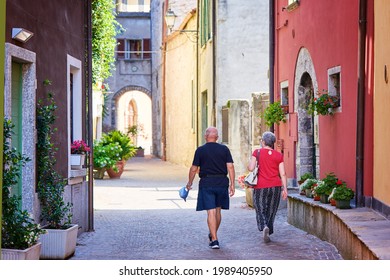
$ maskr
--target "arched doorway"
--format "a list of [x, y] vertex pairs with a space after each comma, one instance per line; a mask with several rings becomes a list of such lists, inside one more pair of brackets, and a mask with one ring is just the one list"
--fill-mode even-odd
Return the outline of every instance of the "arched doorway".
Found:
[[318, 117], [308, 113], [308, 106], [318, 88], [313, 62], [307, 49], [302, 48], [299, 54], [296, 69], [295, 92], [295, 112], [297, 112], [298, 122], [298, 136], [296, 146], [296, 175], [299, 179], [304, 173], [310, 173], [317, 177], [319, 176], [319, 150]]
[[111, 119], [112, 127], [126, 133], [131, 137], [132, 141], [135, 146], [144, 148], [144, 154], [152, 154], [152, 107], [150, 95], [143, 88], [137, 87], [127, 87], [114, 94], [112, 99], [111, 114]]
[[310, 102], [313, 97], [313, 85], [312, 80], [309, 74], [306, 72], [302, 75], [298, 93], [298, 149], [297, 164], [299, 167], [299, 174], [300, 176], [306, 173], [310, 173], [316, 176], [316, 153], [314, 137], [314, 117], [312, 114], [308, 114], [307, 109]]

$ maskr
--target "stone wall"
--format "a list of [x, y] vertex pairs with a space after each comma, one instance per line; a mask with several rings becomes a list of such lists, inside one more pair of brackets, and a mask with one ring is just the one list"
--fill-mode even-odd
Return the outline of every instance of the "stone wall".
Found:
[[[356, 233], [348, 223], [346, 218], [351, 210], [343, 210], [337, 209], [329, 204], [322, 204], [313, 200], [297, 194], [293, 194], [288, 196], [288, 223], [335, 245], [344, 259], [353, 259], [362, 260], [379, 259], [358, 236], [360, 235]], [[354, 213], [355, 218], [359, 218], [359, 214]]]

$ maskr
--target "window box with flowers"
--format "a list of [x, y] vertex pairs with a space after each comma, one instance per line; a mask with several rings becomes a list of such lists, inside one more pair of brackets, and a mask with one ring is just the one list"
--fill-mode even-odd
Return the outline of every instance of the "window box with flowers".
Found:
[[83, 166], [85, 162], [85, 158], [86, 154], [90, 151], [90, 149], [86, 143], [82, 140], [76, 140], [72, 143], [71, 148], [71, 156], [70, 160], [71, 168], [77, 170], [82, 169]]
[[313, 98], [308, 107], [308, 113], [312, 114], [323, 115], [323, 116], [328, 115], [333, 115], [334, 113], [334, 108], [336, 108], [340, 105], [339, 97], [338, 97], [334, 95], [330, 95], [327, 90], [323, 90], [318, 92], [318, 97]]

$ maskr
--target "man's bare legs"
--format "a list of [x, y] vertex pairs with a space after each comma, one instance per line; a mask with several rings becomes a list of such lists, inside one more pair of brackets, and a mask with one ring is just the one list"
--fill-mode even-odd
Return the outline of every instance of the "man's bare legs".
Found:
[[207, 210], [207, 212], [208, 216], [207, 221], [211, 237], [212, 241], [216, 240], [218, 239], [217, 234], [217, 232], [221, 223], [221, 209], [220, 207], [216, 207], [218, 208]]

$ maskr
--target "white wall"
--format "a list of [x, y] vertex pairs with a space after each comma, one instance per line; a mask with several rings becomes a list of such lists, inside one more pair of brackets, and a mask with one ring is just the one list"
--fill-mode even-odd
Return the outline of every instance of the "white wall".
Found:
[[217, 9], [216, 68], [217, 126], [221, 130], [221, 108], [226, 104], [229, 99], [244, 99], [251, 100], [251, 94], [254, 92], [269, 92], [269, 80], [268, 76], [269, 62], [269, 8], [268, 1], [249, 0], [245, 1], [232, 1], [220, 0]]

